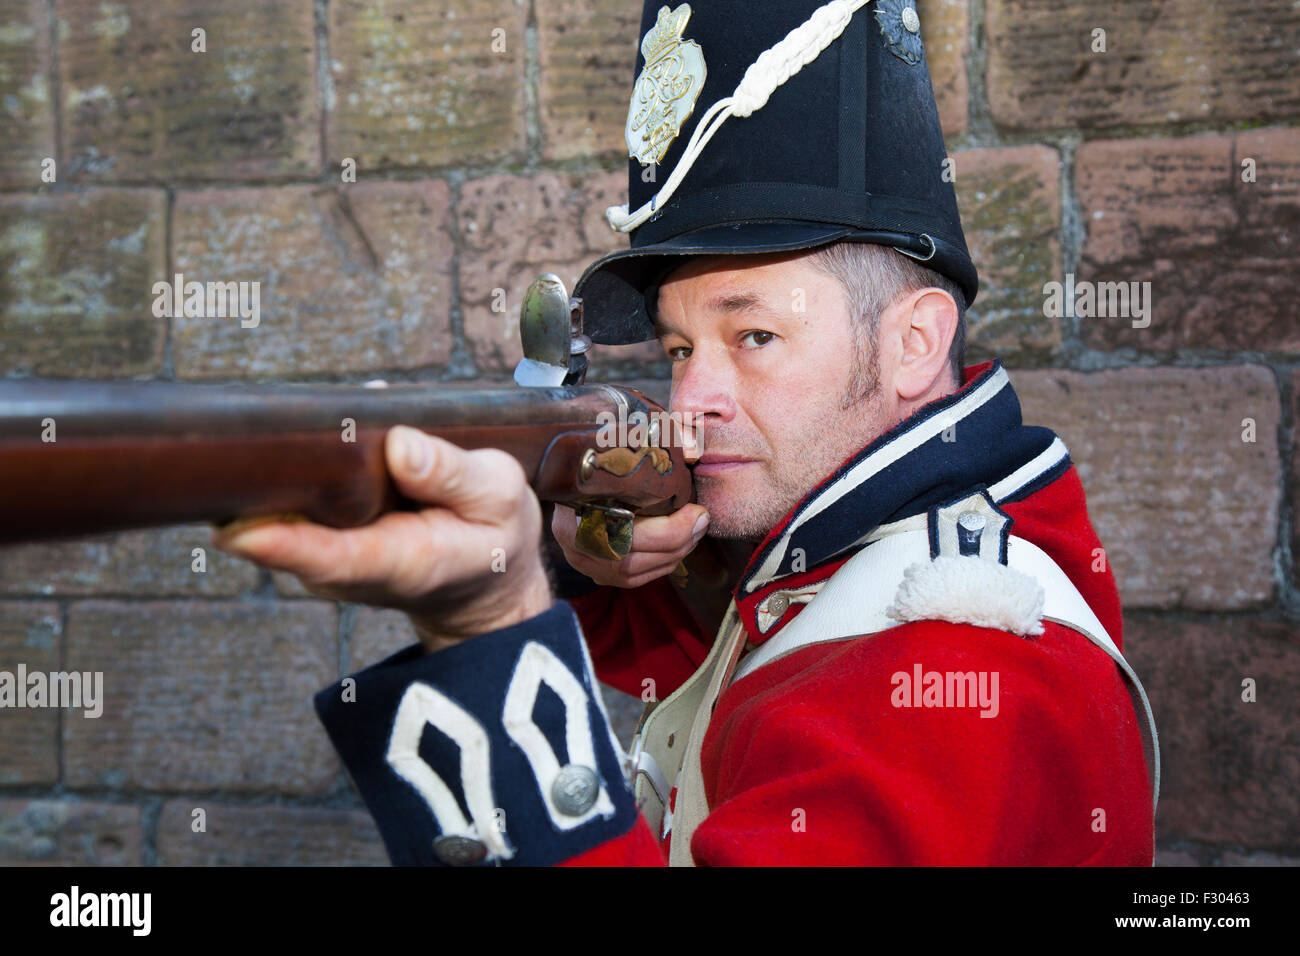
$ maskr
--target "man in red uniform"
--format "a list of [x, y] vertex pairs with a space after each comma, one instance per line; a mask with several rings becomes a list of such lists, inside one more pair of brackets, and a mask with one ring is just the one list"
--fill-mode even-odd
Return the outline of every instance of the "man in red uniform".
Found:
[[[558, 508], [551, 530], [586, 585], [566, 581], [557, 602], [540, 553], [541, 510], [514, 459], [494, 451], [467, 452], [410, 429], [393, 429], [387, 443], [389, 468], [402, 492], [431, 507], [344, 532], [306, 524], [261, 526], [220, 542], [226, 548], [298, 574], [315, 594], [406, 609], [422, 642], [317, 695], [316, 707], [397, 864], [1151, 864], [1159, 761], [1145, 693], [1121, 654], [1119, 599], [1066, 448], [1048, 430], [1024, 426], [1008, 375], [997, 362], [963, 369], [964, 311], [978, 285], [963, 239], [912, 0], [704, 3], [646, 9], [628, 128], [630, 205], [608, 210], [611, 226], [631, 233], [630, 248], [597, 261], [578, 282], [595, 342], [614, 344], [658, 337], [673, 365], [672, 410], [691, 415], [697, 502], [668, 517], [637, 520], [631, 556], [614, 566], [575, 550], [573, 513]], [[730, 600], [720, 621], [669, 575], [703, 541], [733, 559]], [[656, 702], [627, 754], [611, 734], [595, 677]]]
[[[1117, 590], [1087, 516], [1081, 484], [1061, 442], [1044, 429], [1024, 427], [1007, 374], [993, 362], [966, 370], [960, 390], [948, 356], [957, 313], [949, 296], [918, 281], [883, 309], [864, 364], [840, 281], [819, 273], [819, 255], [701, 258], [675, 271], [659, 293], [662, 340], [674, 361], [673, 408], [701, 421], [703, 455], [694, 474], [711, 535], [758, 543], [735, 590], [743, 654], [702, 738], [701, 769], [707, 812], [690, 844], [697, 862], [1150, 864], [1153, 855], [1152, 800], [1138, 721], [1117, 662], [1082, 633], [1120, 635]], [[601, 679], [631, 694], [665, 695], [687, 682], [719, 644], [686, 607], [667, 574], [694, 545], [690, 510], [639, 522], [633, 557], [613, 567], [566, 547], [570, 564], [611, 586], [572, 598]], [[652, 747], [636, 754], [646, 796], [670, 796], [677, 766]], [[816, 321], [777, 313], [791, 286], [806, 289]], [[896, 255], [875, 245], [836, 251], [859, 270]], [[980, 545], [963, 551], [961, 518], [978, 527]], [[555, 518], [557, 540], [573, 542], [572, 513]], [[725, 310], [729, 297], [751, 299], [742, 313]], [[688, 725], [667, 730], [690, 748]], [[870, 365], [865, 395], [857, 382], [862, 364]], [[1039, 563], [1020, 562], [1018, 549], [1033, 550]]]

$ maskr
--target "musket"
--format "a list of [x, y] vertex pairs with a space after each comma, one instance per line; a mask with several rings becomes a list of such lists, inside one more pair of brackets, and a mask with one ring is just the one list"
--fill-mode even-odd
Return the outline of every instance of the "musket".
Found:
[[[579, 514], [578, 547], [591, 554], [618, 560], [629, 552], [634, 516], [668, 514], [694, 500], [692, 477], [679, 443], [659, 423], [669, 421], [663, 408], [634, 388], [584, 384], [590, 340], [582, 331], [582, 302], [569, 297], [558, 277], [548, 274], [533, 283], [523, 301], [520, 326], [525, 354], [514, 375], [519, 387], [462, 389], [425, 385], [208, 385], [162, 382], [0, 381], [0, 545], [199, 521], [218, 523], [272, 516], [298, 517], [341, 529], [366, 524], [389, 510], [421, 507], [401, 497], [385, 468], [383, 442], [387, 429], [398, 424], [416, 427], [468, 449], [498, 447], [518, 459], [540, 501], [567, 504]], [[641, 427], [610, 429], [610, 422], [630, 422]]]

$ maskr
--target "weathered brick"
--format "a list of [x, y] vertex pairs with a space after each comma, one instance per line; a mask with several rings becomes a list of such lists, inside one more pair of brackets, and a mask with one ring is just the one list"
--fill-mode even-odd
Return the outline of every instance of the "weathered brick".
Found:
[[427, 181], [188, 192], [176, 197], [174, 240], [174, 269], [189, 281], [260, 281], [260, 321], [247, 329], [240, 318], [177, 317], [172, 321], [175, 371], [181, 378], [295, 376], [442, 365], [450, 356], [451, 239], [448, 226], [449, 189], [440, 179]]
[[967, 0], [918, 0], [916, 7], [921, 23], [921, 34], [924, 42], [942, 128], [946, 138], [962, 133], [967, 127], [968, 91], [965, 56], [969, 42], [969, 5]]
[[166, 323], [152, 315], [152, 284], [165, 270], [165, 196], [161, 190], [96, 189], [84, 193], [36, 196], [0, 195], [0, 371], [25, 375], [106, 377], [146, 375], [161, 368]]
[[600, 688], [602, 696], [615, 736], [624, 748], [629, 748], [638, 724], [645, 709], [645, 703], [639, 698], [602, 684]]
[[[1066, 443], [1087, 491], [1089, 510], [1115, 573], [1125, 607], [1248, 608], [1273, 600], [1272, 554], [1277, 540], [1279, 460], [1275, 438], [1281, 406], [1272, 373], [1259, 365], [1222, 368], [1134, 368], [1085, 374], [1062, 371], [1017, 372], [1011, 377], [1023, 403], [1025, 423], [1052, 427]], [[1255, 443], [1242, 441], [1247, 417], [1255, 421]]]
[[[565, 182], [569, 190], [582, 189], [581, 193], [568, 197], [576, 203], [578, 218], [578, 229], [585, 243], [585, 248], [598, 256], [628, 247], [629, 242], [625, 234], [612, 230], [605, 216], [606, 208], [626, 203], [628, 199], [628, 185], [625, 171], [603, 174], [590, 174], [584, 184], [581, 177], [569, 177]], [[566, 237], [562, 235], [560, 239], [551, 241], [562, 243]], [[582, 272], [574, 274], [575, 280]]]
[[1300, 223], [1300, 159], [1296, 156], [1300, 147], [1300, 130], [1293, 128], [1245, 130], [1234, 137], [1234, 184], [1241, 200], [1242, 227], [1252, 233], [1257, 240], [1268, 240], [1278, 246], [1290, 245], [1296, 241], [1295, 232]]
[[[73, 596], [119, 594], [133, 598], [163, 596], [233, 596], [257, 585], [257, 567], [210, 546], [212, 531], [209, 525], [185, 525], [172, 527], [0, 548], [0, 594]], [[195, 548], [202, 548], [206, 572], [192, 570], [198, 557], [192, 554]]]
[[622, 346], [594, 345], [590, 353], [590, 366], [585, 380], [588, 384], [597, 383], [621, 384], [630, 378], [656, 374], [671, 367], [663, 350], [655, 340], [648, 342]]
[[[1144, 351], [1191, 349], [1300, 351], [1300, 331], [1292, 306], [1300, 287], [1300, 130], [1260, 130], [1235, 136], [1200, 136], [1172, 139], [1106, 141], [1085, 144], [1078, 150], [1076, 168], [1079, 198], [1088, 232], [1080, 267], [1080, 278], [1095, 282], [1150, 283], [1149, 327], [1137, 328], [1130, 317], [1079, 318], [1080, 335], [1095, 348], [1130, 347]], [[1243, 159], [1253, 159], [1255, 182], [1244, 182]]]
[[1234, 218], [1232, 203], [1232, 138], [1217, 135], [1154, 139], [1095, 141], [1083, 144], [1076, 153], [1076, 180], [1088, 232], [1084, 258], [1101, 262], [1127, 262], [1156, 251], [1171, 257], [1182, 257], [1202, 249], [1219, 250], [1215, 232], [1224, 221]]
[[52, 61], [47, 5], [41, 0], [7, 4], [0, 13], [0, 111], [5, 127], [5, 135], [0, 142], [0, 185], [36, 186], [41, 184], [42, 160], [55, 157], [54, 111], [49, 86], [49, 75]]
[[1157, 850], [1154, 863], [1155, 867], [1197, 867], [1201, 865], [1194, 855], [1186, 851]]
[[1060, 223], [1059, 160], [1056, 150], [1042, 146], [966, 150], [953, 155], [954, 181], [968, 245], [980, 275], [980, 289], [968, 317], [968, 361], [977, 362], [996, 354], [1019, 366], [1047, 363], [1058, 352], [1062, 335], [1058, 320], [1044, 316], [1042, 288], [1061, 268], [1058, 236]]
[[338, 763], [312, 708], [311, 695], [337, 678], [336, 612], [330, 604], [311, 602], [131, 602], [87, 601], [73, 604], [68, 615], [67, 668], [105, 673], [103, 716], [94, 720], [69, 716], [62, 731], [65, 780], [69, 786], [186, 790], [278, 791], [284, 793], [326, 792], [337, 779]]
[[1221, 865], [1225, 867], [1295, 867], [1300, 866], [1300, 857], [1292, 855], [1285, 855], [1264, 851], [1248, 852], [1226, 851], [1222, 856]]
[[545, 159], [556, 159], [610, 152], [626, 155], [624, 131], [633, 81], [633, 71], [639, 43], [640, 6], [617, 0], [597, 0], [593, 3], [576, 0], [538, 0], [536, 7], [539, 61], [539, 104]]
[[277, 594], [287, 597], [313, 597], [301, 584], [296, 576], [287, 572], [271, 571], [271, 577]]
[[0, 865], [137, 866], [142, 864], [141, 808], [133, 805], [57, 800], [0, 799]]
[[[316, 174], [320, 167], [319, 103], [313, 5], [296, 0], [232, 0], [219, 4], [196, 0], [155, 0], [149, 3], [105, 3], [98, 0], [57, 0], [64, 151], [69, 174], [76, 179], [136, 181], [257, 178]], [[193, 29], [206, 30], [206, 52], [193, 52]]]
[[[461, 253], [460, 264], [461, 305], [466, 339], [481, 375], [509, 375], [522, 355], [518, 324], [520, 304], [526, 287], [539, 275], [550, 271], [560, 276], [570, 291], [587, 266], [605, 253], [626, 246], [626, 238], [612, 232], [603, 219], [605, 207], [627, 200], [625, 176], [613, 173], [584, 175], [546, 172], [531, 176], [493, 175], [465, 183], [458, 208]], [[594, 359], [603, 362], [626, 360], [652, 361], [662, 357], [662, 349], [654, 342], [618, 347], [596, 346]]]
[[[52, 708], [37, 709], [1, 707], [0, 712], [0, 784], [25, 784], [54, 783], [59, 779], [58, 745], [59, 710]], [[62, 633], [58, 606], [52, 603], [12, 601], [2, 601], [0, 605], [0, 671], [7, 672], [16, 683], [18, 664], [24, 664], [28, 674], [35, 672], [48, 673], [59, 668], [58, 646]], [[26, 687], [16, 686], [16, 692], [26, 695]]]
[[408, 616], [401, 611], [370, 607], [360, 607], [357, 612], [352, 633], [349, 656], [345, 669], [348, 673], [354, 673], [371, 666], [402, 649], [419, 641]]
[[345, 158], [353, 158], [361, 169], [479, 163], [522, 155], [525, 146], [524, 41], [528, 4], [495, 0], [465, 0], [454, 5], [422, 3], [417, 0], [337, 0], [329, 5], [331, 69], [334, 93], [326, 112], [328, 155], [334, 169]]
[[1243, 131], [1234, 138], [1233, 179], [1234, 196], [1240, 216], [1235, 232], [1225, 238], [1227, 248], [1233, 251], [1232, 275], [1223, 281], [1221, 294], [1234, 304], [1233, 312], [1242, 318], [1260, 316], [1248, 322], [1219, 322], [1226, 347], [1300, 353], [1300, 323], [1296, 323], [1296, 310], [1288, 305], [1300, 296], [1300, 128]]
[[1293, 514], [1291, 553], [1295, 567], [1293, 571], [1295, 584], [1300, 587], [1300, 371], [1293, 372], [1290, 380], [1291, 406], [1293, 429], [1292, 437], [1293, 449], [1287, 481], [1287, 488]]
[[[159, 864], [171, 866], [274, 866], [387, 865], [388, 860], [380, 837], [369, 814], [365, 811], [306, 807], [266, 806], [242, 806], [204, 801], [170, 800], [164, 805], [157, 824]], [[193, 831], [197, 821], [193, 811], [203, 808], [204, 832]]]
[[[1193, 840], [1240, 846], [1294, 846], [1300, 844], [1300, 821], [1294, 812], [1295, 795], [1300, 786], [1300, 748], [1295, 737], [1300, 718], [1300, 633], [1292, 623], [1251, 616], [1195, 620], [1131, 614], [1126, 620], [1125, 653], [1142, 679], [1151, 701], [1160, 738], [1163, 774], [1156, 829], [1163, 841]], [[1256, 701], [1244, 702], [1243, 680], [1253, 679]]]
[[[1300, 11], [1288, 0], [1258, 0], [1252, 3], [1217, 4], [1198, 0], [1172, 0], [1162, 4], [1112, 3], [1101, 6], [1087, 0], [988, 0], [985, 6], [989, 102], [996, 123], [1016, 129], [1074, 126], [1099, 128], [1146, 123], [1253, 120], [1292, 116], [1300, 111], [1300, 90], [1293, 81], [1296, 49], [1300, 42]], [[1105, 29], [1105, 52], [1093, 52], [1095, 29]]]

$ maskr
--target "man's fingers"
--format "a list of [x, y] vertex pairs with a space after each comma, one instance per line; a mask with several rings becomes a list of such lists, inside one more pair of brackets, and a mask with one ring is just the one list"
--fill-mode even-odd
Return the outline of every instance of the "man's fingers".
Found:
[[[577, 519], [573, 510], [557, 504], [552, 521], [552, 532], [560, 543], [572, 567], [598, 583], [625, 588], [636, 587], [673, 573], [680, 561], [695, 548], [708, 526], [704, 509], [697, 505], [687, 506], [672, 515], [636, 519], [633, 547], [628, 556], [618, 561], [593, 557], [579, 551], [574, 546]], [[637, 540], [667, 545], [667, 550], [652, 551], [637, 547]], [[695, 535], [694, 528], [703, 520], [704, 524]], [[642, 531], [645, 524], [650, 524], [648, 531]]]
[[241, 526], [231, 529], [220, 529], [214, 534], [213, 543], [218, 548], [249, 559], [267, 567], [296, 574], [313, 574], [338, 560], [336, 538], [339, 532], [316, 524], [303, 522], [264, 522], [251, 526]]
[[520, 494], [527, 486], [526, 476], [516, 459], [504, 452], [493, 449], [465, 450], [444, 439], [404, 426], [395, 426], [388, 431], [385, 441], [386, 463], [395, 483], [403, 494], [417, 502], [445, 507], [469, 521], [497, 523], [520, 506]]
[[[707, 512], [701, 505], [689, 504], [670, 515], [650, 517], [639, 517], [634, 521], [631, 554], [668, 555], [692, 547], [707, 530]], [[566, 506], [557, 504], [552, 522], [552, 530], [559, 542], [570, 542], [575, 538], [578, 525], [576, 513]], [[696, 528], [703, 519], [704, 524]]]
[[691, 545], [707, 531], [707, 510], [698, 504], [689, 504], [670, 515], [645, 518], [635, 521], [631, 548], [632, 552], [669, 553]]
[[[266, 523], [231, 536], [217, 535], [214, 544], [264, 566], [294, 574], [310, 585], [364, 586], [386, 584], [400, 596], [412, 596], [437, 584], [430, 577], [445, 557], [466, 542], [457, 535], [458, 528], [447, 527], [442, 535], [430, 528], [429, 513], [393, 512], [364, 527], [338, 530], [311, 523]], [[437, 545], [445, 542], [448, 553], [437, 553]]]
[[690, 551], [690, 547], [669, 553], [643, 553], [633, 552], [621, 560], [593, 558], [591, 560], [600, 564], [604, 569], [612, 571], [625, 578], [645, 575], [670, 573], [676, 565]]

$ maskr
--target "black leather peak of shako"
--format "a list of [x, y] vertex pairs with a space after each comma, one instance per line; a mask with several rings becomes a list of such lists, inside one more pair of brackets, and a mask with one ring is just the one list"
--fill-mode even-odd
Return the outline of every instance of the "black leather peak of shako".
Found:
[[[845, 29], [821, 54], [775, 90], [765, 105], [748, 116], [730, 116], [706, 145], [670, 199], [630, 234], [630, 248], [603, 257], [588, 268], [573, 291], [583, 299], [586, 330], [598, 344], [629, 344], [654, 338], [644, 292], [690, 255], [754, 253], [809, 249], [842, 239], [874, 242], [909, 250], [928, 267], [954, 281], [972, 302], [979, 280], [966, 246], [950, 174], [927, 62], [918, 34], [902, 24], [917, 25], [913, 0], [874, 0], [856, 11]], [[647, 183], [640, 160], [629, 158], [629, 208], [634, 211], [652, 199], [674, 170], [699, 120], [714, 102], [732, 94], [751, 64], [823, 5], [809, 0], [690, 0], [690, 16], [681, 37], [700, 45], [707, 75], [693, 110]], [[644, 4], [640, 38], [655, 27], [662, 0]], [[633, 77], [639, 76], [646, 62], [639, 50]]]

